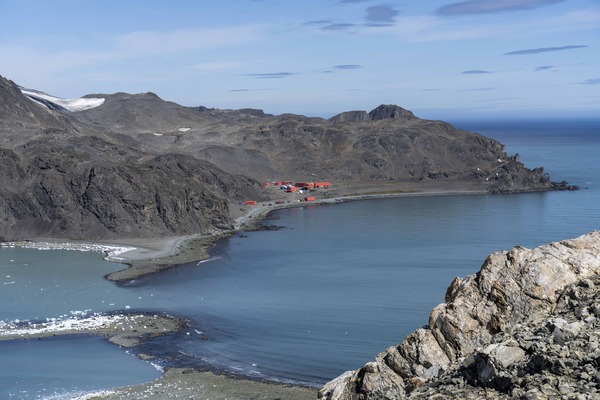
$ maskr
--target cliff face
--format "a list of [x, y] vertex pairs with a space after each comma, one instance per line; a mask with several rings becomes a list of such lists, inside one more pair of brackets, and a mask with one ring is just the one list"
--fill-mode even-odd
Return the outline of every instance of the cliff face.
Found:
[[469, 398], [507, 398], [547, 399], [551, 396], [573, 396], [565, 398], [597, 398], [600, 394], [600, 333], [600, 294], [596, 286], [600, 283], [600, 232], [596, 231], [575, 239], [550, 244], [534, 249], [518, 248], [490, 255], [478, 273], [452, 282], [446, 294], [446, 302], [431, 310], [428, 326], [411, 334], [400, 344], [389, 348], [359, 370], [347, 372], [324, 386], [319, 393], [319, 398], [331, 400]]
[[234, 226], [229, 210], [229, 199], [262, 198], [259, 182], [244, 176], [227, 173], [211, 163], [188, 154], [161, 149], [152, 152], [146, 151], [141, 143], [125, 135], [83, 123], [72, 116], [76, 113], [62, 114], [45, 108], [24, 97], [15, 84], [0, 78], [0, 240], [13, 240], [46, 237], [81, 239], [87, 240], [124, 237], [152, 237], [187, 234], [208, 234], [220, 229], [229, 229]]
[[229, 206], [245, 199], [268, 200], [259, 182], [285, 179], [334, 181], [336, 186], [370, 187], [386, 185], [385, 190], [413, 189], [432, 182], [453, 189], [487, 190], [493, 193], [559, 189], [540, 168], [531, 170], [505, 153], [503, 145], [495, 140], [457, 129], [444, 122], [423, 120], [397, 105], [382, 105], [369, 112], [345, 112], [328, 120], [289, 114], [274, 116], [258, 110], [220, 110], [184, 107], [162, 99], [153, 93], [133, 94], [122, 93], [88, 95], [99, 105], [71, 112], [47, 100], [41, 105], [24, 95], [15, 83], [0, 77], [0, 155], [3, 163], [0, 172], [0, 239], [8, 240], [41, 237], [87, 238], [144, 237], [208, 232], [233, 226]]

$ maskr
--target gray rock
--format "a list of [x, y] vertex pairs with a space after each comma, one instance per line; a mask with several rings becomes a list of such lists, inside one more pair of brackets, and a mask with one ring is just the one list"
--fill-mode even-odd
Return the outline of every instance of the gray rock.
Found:
[[[394, 387], [395, 393], [406, 393], [393, 398], [432, 398], [442, 393], [449, 399], [478, 398], [500, 399], [509, 396], [531, 399], [545, 399], [557, 396], [594, 398], [600, 382], [598, 341], [600, 326], [597, 318], [581, 320], [580, 307], [593, 308], [600, 298], [600, 292], [595, 289], [600, 282], [600, 231], [595, 231], [575, 239], [554, 243], [530, 250], [520, 247], [490, 255], [477, 274], [453, 282], [448, 290], [445, 303], [435, 307], [431, 313], [429, 326], [410, 335], [400, 344], [385, 351], [365, 368], [346, 374], [318, 396], [330, 400], [356, 399], [384, 399], [385, 388], [380, 384], [374, 393], [359, 378], [369, 372], [371, 382], [394, 381], [394, 375], [401, 378]], [[578, 301], [574, 304], [572, 295], [576, 292]], [[469, 385], [460, 384], [462, 377]]]

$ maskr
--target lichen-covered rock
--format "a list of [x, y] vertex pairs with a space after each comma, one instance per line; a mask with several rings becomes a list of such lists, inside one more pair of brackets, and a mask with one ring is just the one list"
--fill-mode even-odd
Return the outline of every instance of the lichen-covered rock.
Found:
[[[479, 272], [464, 279], [456, 279], [448, 289], [445, 303], [435, 307], [430, 316], [429, 326], [410, 335], [399, 345], [390, 348], [379, 355], [375, 361], [328, 384], [319, 393], [319, 397], [327, 400], [425, 398], [451, 398], [455, 399], [484, 398], [496, 399], [511, 398], [542, 399], [551, 396], [578, 399], [598, 398], [600, 391], [600, 292], [596, 289], [600, 283], [600, 232], [595, 231], [578, 238], [550, 244], [533, 249], [517, 247], [507, 252], [498, 252], [489, 256]], [[391, 387], [395, 397], [388, 397], [383, 382], [395, 382]], [[365, 374], [369, 374], [369, 384], [365, 385]], [[390, 368], [380, 368], [382, 363]]]

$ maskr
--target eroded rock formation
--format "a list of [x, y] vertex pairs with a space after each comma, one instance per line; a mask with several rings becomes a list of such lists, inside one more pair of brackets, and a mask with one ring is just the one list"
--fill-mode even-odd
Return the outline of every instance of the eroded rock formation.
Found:
[[479, 272], [464, 279], [456, 278], [447, 290], [445, 302], [432, 309], [428, 326], [412, 333], [400, 344], [389, 348], [359, 370], [347, 372], [324, 386], [319, 393], [319, 398], [330, 400], [421, 399], [478, 399], [482, 398], [497, 399], [519, 398], [532, 399], [566, 398], [591, 399], [600, 397], [600, 291], [600, 232], [596, 231], [575, 239], [553, 243], [533, 249], [520, 247], [490, 255]]

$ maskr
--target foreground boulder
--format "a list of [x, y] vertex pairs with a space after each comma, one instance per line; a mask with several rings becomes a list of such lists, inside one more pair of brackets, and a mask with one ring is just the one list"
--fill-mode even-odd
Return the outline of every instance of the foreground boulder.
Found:
[[513, 398], [536, 399], [562, 398], [585, 399], [600, 398], [600, 292], [600, 232], [596, 231], [575, 239], [553, 243], [533, 249], [520, 247], [490, 255], [479, 272], [464, 279], [456, 278], [446, 292], [446, 302], [435, 307], [431, 312], [428, 326], [411, 334], [401, 344], [389, 348], [359, 370], [348, 372], [325, 385], [319, 392], [319, 398], [329, 400], [410, 399], [506, 399]]

